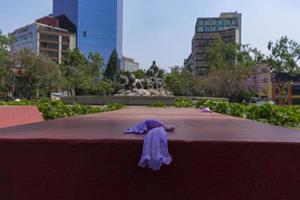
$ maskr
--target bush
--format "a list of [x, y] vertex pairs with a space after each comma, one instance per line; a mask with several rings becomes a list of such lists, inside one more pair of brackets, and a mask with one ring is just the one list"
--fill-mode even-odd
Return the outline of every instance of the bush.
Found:
[[166, 104], [164, 102], [160, 101], [156, 101], [154, 102], [149, 106], [152, 107], [162, 108], [166, 107]]
[[193, 103], [192, 100], [188, 99], [184, 99], [182, 98], [180, 99], [176, 99], [173, 105], [176, 107], [180, 108], [182, 107], [186, 108], [189, 107], [193, 107]]
[[112, 103], [107, 105], [106, 104], [105, 110], [106, 112], [111, 111], [118, 110], [124, 108], [124, 105], [119, 103]]
[[54, 119], [72, 117], [79, 115], [83, 115], [102, 112], [106, 112], [121, 109], [124, 107], [122, 104], [111, 104], [104, 106], [89, 106], [77, 104], [71, 105], [67, 105], [63, 103], [63, 102], [59, 100], [55, 100], [53, 101], [47, 98], [43, 98], [39, 99], [30, 101], [28, 100], [14, 101], [4, 102], [0, 102], [0, 105], [16, 105], [18, 106], [33, 105], [37, 106], [39, 110], [42, 114], [45, 120]]
[[231, 103], [223, 101], [213, 101], [209, 100], [205, 102], [198, 102], [196, 106], [199, 108], [202, 107], [208, 107], [214, 111], [220, 113], [224, 114], [243, 118], [271, 124], [279, 126], [288, 127], [295, 127], [299, 125], [300, 121], [300, 107], [289, 107], [287, 106], [283, 107], [270, 104], [266, 104], [259, 106], [254, 104], [252, 105], [241, 104], [235, 103]]

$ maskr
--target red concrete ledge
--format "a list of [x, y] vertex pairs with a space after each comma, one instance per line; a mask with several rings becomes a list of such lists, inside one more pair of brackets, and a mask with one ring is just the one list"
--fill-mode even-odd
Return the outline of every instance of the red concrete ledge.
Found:
[[44, 121], [44, 120], [36, 106], [0, 106], [0, 128], [9, 127], [14, 126], [27, 124]]
[[[161, 109], [141, 107], [66, 119], [55, 120], [39, 123], [0, 129], [0, 199], [11, 200], [19, 199], [26, 200], [92, 200], [96, 199], [123, 200], [196, 200], [200, 199], [211, 200], [234, 200], [238, 199], [247, 200], [297, 200], [300, 196], [299, 184], [300, 180], [300, 132], [283, 128], [213, 113], [207, 114], [195, 109], [179, 109], [171, 108]], [[169, 124], [178, 125], [177, 132], [169, 134], [169, 150], [174, 159], [173, 163], [169, 166], [164, 166], [160, 172], [154, 172], [136, 167], [141, 154], [144, 136], [126, 135], [122, 134], [122, 130], [131, 126], [137, 122], [148, 118], [157, 118]]]

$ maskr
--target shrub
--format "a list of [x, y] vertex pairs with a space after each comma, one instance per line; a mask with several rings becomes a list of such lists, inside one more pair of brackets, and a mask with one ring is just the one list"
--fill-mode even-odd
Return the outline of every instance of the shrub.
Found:
[[19, 105], [17, 106], [33, 105], [37, 106], [39, 110], [42, 114], [45, 120], [54, 119], [72, 117], [79, 115], [82, 115], [102, 112], [106, 112], [121, 109], [124, 107], [122, 104], [109, 104], [105, 106], [90, 106], [77, 104], [71, 105], [67, 105], [62, 102], [63, 101], [57, 100], [53, 100], [53, 101], [47, 98], [43, 98], [39, 99], [30, 101], [28, 100], [14, 101], [4, 102], [0, 102], [0, 105]]
[[110, 111], [118, 110], [124, 108], [124, 105], [119, 103], [113, 103], [106, 105], [106, 107], [105, 111], [107, 112]]
[[166, 104], [164, 102], [160, 101], [155, 101], [149, 106], [152, 107], [162, 108], [166, 107]]
[[299, 125], [300, 121], [300, 107], [289, 107], [287, 106], [283, 107], [270, 104], [266, 104], [259, 106], [254, 104], [250, 105], [241, 104], [235, 103], [231, 103], [223, 101], [213, 101], [209, 100], [204, 103], [202, 102], [198, 102], [197, 105], [198, 108], [203, 107], [208, 107], [214, 111], [220, 113], [233, 116], [254, 120], [261, 122], [268, 123], [279, 126], [290, 127], [295, 127]]
[[173, 105], [176, 107], [180, 107], [178, 108], [182, 107], [186, 108], [189, 107], [193, 107], [193, 103], [192, 100], [188, 99], [184, 99], [182, 98], [180, 99], [176, 99]]

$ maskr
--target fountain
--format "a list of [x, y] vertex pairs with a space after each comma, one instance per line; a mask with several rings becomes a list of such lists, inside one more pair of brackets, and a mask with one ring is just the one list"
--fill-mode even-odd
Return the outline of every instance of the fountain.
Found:
[[165, 88], [164, 80], [163, 79], [159, 77], [159, 72], [160, 70], [155, 61], [154, 60], [152, 65], [147, 72], [147, 74], [145, 78], [141, 79], [137, 79], [134, 75], [135, 74], [129, 74], [128, 76], [124, 75], [121, 75], [120, 78], [123, 89], [122, 89], [114, 96], [153, 96], [160, 97], [158, 96], [167, 97], [173, 96], [172, 93]]

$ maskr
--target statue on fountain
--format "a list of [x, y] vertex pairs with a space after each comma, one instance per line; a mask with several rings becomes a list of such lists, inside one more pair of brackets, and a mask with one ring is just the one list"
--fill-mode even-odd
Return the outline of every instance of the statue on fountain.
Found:
[[121, 84], [123, 88], [123, 89], [118, 92], [117, 96], [172, 96], [171, 92], [170, 92], [166, 89], [165, 88], [164, 80], [163, 79], [159, 77], [160, 70], [155, 61], [154, 60], [152, 65], [149, 69], [146, 74], [146, 77], [142, 79], [137, 79], [134, 75], [134, 74], [125, 75], [121, 75], [120, 78]]

